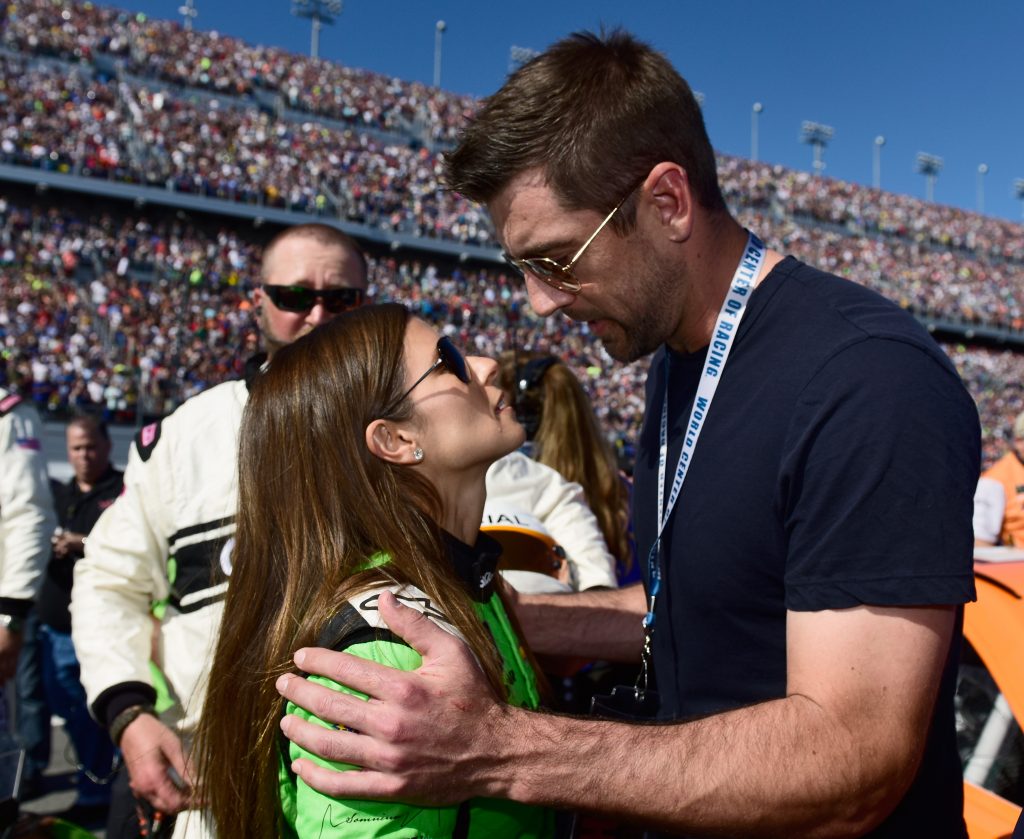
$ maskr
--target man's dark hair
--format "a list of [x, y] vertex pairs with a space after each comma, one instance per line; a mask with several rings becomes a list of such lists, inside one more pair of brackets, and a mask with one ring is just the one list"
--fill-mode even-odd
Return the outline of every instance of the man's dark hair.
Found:
[[[685, 169], [697, 201], [710, 212], [726, 209], [717, 180], [716, 162], [699, 107], [689, 86], [663, 55], [619, 29], [608, 34], [578, 32], [560, 41], [513, 73], [499, 91], [489, 97], [463, 133], [459, 146], [446, 159], [448, 187], [482, 204], [493, 200], [512, 179], [527, 169], [542, 167], [557, 197], [570, 210], [588, 209], [606, 213], [628, 194], [658, 162], [673, 161]], [[628, 200], [613, 221], [621, 232], [632, 228], [636, 206]]]
[[82, 413], [72, 417], [68, 424], [70, 426], [78, 426], [88, 433], [92, 433], [96, 434], [106, 441], [110, 440], [109, 432], [106, 422], [97, 416], [92, 414]]

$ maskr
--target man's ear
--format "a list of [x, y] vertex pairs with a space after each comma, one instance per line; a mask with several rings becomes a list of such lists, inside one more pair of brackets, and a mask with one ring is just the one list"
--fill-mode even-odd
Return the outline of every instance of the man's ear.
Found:
[[417, 462], [414, 452], [416, 448], [416, 444], [407, 430], [395, 423], [387, 420], [379, 419], [372, 421], [365, 429], [365, 439], [367, 447], [372, 454], [386, 462], [401, 464], [412, 464]]
[[686, 170], [678, 164], [671, 162], [662, 162], [653, 167], [642, 187], [645, 193], [649, 194], [657, 212], [657, 217], [664, 231], [671, 241], [680, 242], [686, 241], [691, 235], [694, 222], [694, 199]]

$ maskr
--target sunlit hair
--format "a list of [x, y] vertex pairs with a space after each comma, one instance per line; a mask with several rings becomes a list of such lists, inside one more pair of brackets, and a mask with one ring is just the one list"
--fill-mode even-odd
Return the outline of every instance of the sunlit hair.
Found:
[[[483, 204], [491, 201], [520, 173], [539, 166], [565, 208], [607, 213], [660, 162], [673, 161], [685, 169], [697, 202], [710, 212], [726, 211], [717, 178], [715, 155], [706, 131], [701, 110], [688, 84], [662, 54], [619, 29], [606, 35], [580, 31], [564, 38], [518, 69], [472, 118], [454, 151], [445, 157], [448, 187]], [[631, 229], [635, 221], [635, 201], [627, 200], [610, 224], [621, 233]]]
[[[273, 685], [281, 674], [294, 671], [292, 656], [297, 648], [315, 644], [322, 629], [351, 595], [383, 583], [411, 583], [425, 592], [467, 640], [497, 694], [506, 696], [498, 654], [450, 566], [440, 527], [441, 503], [432, 486], [414, 468], [387, 463], [369, 452], [363, 432], [373, 419], [409, 420], [414, 416], [410, 400], [403, 400], [386, 417], [383, 410], [400, 398], [405, 385], [404, 340], [409, 314], [398, 304], [365, 307], [342, 315], [281, 350], [252, 387], [240, 431], [238, 516], [232, 573], [195, 751], [202, 794], [221, 836], [270, 837], [280, 835], [279, 765], [281, 700]], [[390, 555], [389, 564], [367, 569], [367, 559], [380, 550]]]
[[619, 475], [614, 451], [603, 433], [588, 395], [574, 373], [562, 362], [539, 353], [522, 353], [503, 352], [500, 362], [503, 389], [512, 392], [516, 389], [518, 374], [528, 362], [546, 358], [552, 361], [535, 386], [540, 392], [541, 411], [539, 424], [532, 441], [536, 447], [535, 459], [559, 472], [563, 477], [582, 486], [588, 504], [594, 513], [609, 549], [623, 568], [628, 568], [632, 560], [628, 535], [628, 498], [626, 489]]

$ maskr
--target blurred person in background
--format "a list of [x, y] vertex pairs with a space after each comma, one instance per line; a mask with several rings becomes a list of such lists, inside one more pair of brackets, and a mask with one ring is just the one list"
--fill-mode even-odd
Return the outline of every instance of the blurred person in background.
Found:
[[629, 488], [618, 468], [616, 457], [595, 413], [589, 397], [573, 371], [557, 358], [538, 353], [506, 352], [501, 356], [502, 384], [514, 396], [517, 413], [526, 430], [529, 453], [535, 460], [555, 470], [567, 480], [581, 485], [590, 508], [598, 520], [605, 542], [615, 559], [620, 576], [624, 576], [633, 565], [629, 533]]
[[103, 825], [109, 804], [112, 766], [115, 751], [106, 731], [90, 717], [79, 673], [79, 664], [72, 641], [69, 607], [75, 566], [84, 555], [87, 538], [103, 511], [112, 505], [123, 489], [123, 474], [110, 463], [111, 443], [106, 424], [93, 416], [79, 416], [70, 421], [66, 429], [67, 455], [74, 474], [66, 484], [54, 483], [54, 496], [58, 527], [52, 539], [52, 551], [37, 603], [39, 634], [38, 650], [46, 702], [49, 712], [62, 718], [78, 759], [76, 800], [65, 815], [70, 821], [88, 826]]
[[15, 741], [9, 728], [8, 703], [5, 688], [13, 682], [23, 641], [23, 626], [36, 598], [50, 548], [50, 539], [54, 531], [55, 519], [40, 439], [42, 427], [36, 410], [16, 393], [0, 387], [0, 753], [15, 749]]
[[1024, 411], [1016, 416], [1011, 429], [1011, 448], [994, 464], [982, 474], [975, 497], [975, 545], [1000, 545], [1024, 547]]
[[[123, 495], [99, 520], [88, 541], [84, 559], [76, 564], [71, 606], [73, 638], [92, 715], [121, 749], [128, 777], [118, 781], [129, 784], [136, 802], [116, 791], [107, 830], [110, 837], [137, 836], [139, 821], [167, 832], [175, 815], [189, 806], [194, 782], [187, 765], [188, 742], [197, 720], [220, 617], [226, 580], [221, 569], [230, 556], [235, 528], [238, 431], [251, 380], [279, 349], [362, 302], [366, 284], [366, 261], [356, 242], [339, 230], [319, 223], [283, 229], [265, 248], [260, 285], [252, 292], [266, 351], [249, 359], [244, 380], [226, 382], [192, 397], [168, 417], [141, 429], [130, 450]], [[157, 696], [150, 664], [153, 642], [152, 610], [160, 604], [163, 611], [156, 641], [157, 656], [175, 704], [160, 715], [155, 709]], [[178, 819], [176, 836], [201, 827], [200, 819]]]

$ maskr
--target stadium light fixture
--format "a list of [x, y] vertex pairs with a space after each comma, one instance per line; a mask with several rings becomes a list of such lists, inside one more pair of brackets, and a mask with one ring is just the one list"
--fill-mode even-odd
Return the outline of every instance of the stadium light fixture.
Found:
[[986, 163], [980, 163], [977, 169], [977, 212], [980, 214], [984, 213], [984, 179], [990, 169]]
[[514, 72], [534, 58], [540, 55], [540, 52], [534, 49], [514, 45], [510, 47], [508, 71], [510, 74]]
[[935, 182], [944, 165], [943, 158], [923, 152], [918, 152], [916, 159], [916, 171], [925, 176], [926, 188], [926, 200], [930, 203], [934, 202], [934, 192]]
[[876, 189], [881, 189], [881, 150], [886, 142], [886, 138], [882, 135], [878, 135], [874, 138], [873, 145], [873, 187]]
[[194, 18], [198, 16], [198, 12], [194, 6], [194, 0], [186, 0], [184, 5], [180, 6], [177, 11], [184, 17], [183, 28], [187, 31], [192, 31]]
[[336, 19], [341, 13], [343, 5], [343, 0], [292, 0], [291, 12], [294, 16], [306, 18], [311, 20], [311, 39], [310, 56], [315, 59], [319, 57], [319, 33], [324, 24], [333, 25]]
[[835, 134], [834, 127], [806, 120], [801, 124], [801, 141], [812, 146], [813, 152], [813, 167], [816, 175], [821, 176], [825, 167], [823, 156], [824, 150]]
[[751, 152], [750, 156], [752, 161], [757, 161], [758, 157], [758, 127], [759, 116], [765, 108], [761, 102], [754, 102], [752, 106], [751, 117]]
[[435, 25], [435, 40], [434, 61], [433, 84], [434, 88], [440, 88], [441, 84], [442, 39], [442, 37], [447, 28], [447, 26], [444, 20], [438, 20]]
[[1015, 179], [1014, 184], [1014, 193], [1016, 198], [1021, 201], [1022, 209], [1022, 219], [1024, 219], [1024, 179]]

